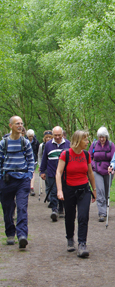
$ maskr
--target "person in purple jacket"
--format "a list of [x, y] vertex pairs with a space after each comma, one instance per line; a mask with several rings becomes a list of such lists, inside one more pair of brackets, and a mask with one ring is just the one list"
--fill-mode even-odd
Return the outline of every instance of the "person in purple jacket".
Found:
[[96, 190], [97, 196], [96, 200], [97, 200], [98, 213], [99, 217], [99, 222], [104, 222], [106, 218], [107, 210], [107, 200], [108, 196], [109, 180], [108, 168], [112, 159], [113, 155], [115, 151], [115, 144], [108, 140], [109, 138], [109, 134], [107, 129], [103, 126], [98, 129], [97, 134], [98, 140], [93, 142], [90, 147], [89, 151], [91, 156], [91, 160], [92, 168], [94, 173], [96, 185]]
[[51, 218], [53, 222], [57, 221], [58, 217], [58, 207], [57, 209], [58, 204], [57, 191], [55, 175], [56, 175], [56, 171], [60, 154], [62, 151], [62, 150], [66, 149], [70, 147], [70, 143], [69, 140], [63, 138], [63, 129], [59, 126], [57, 126], [52, 129], [53, 138], [45, 144], [45, 146], [42, 158], [41, 166], [40, 167], [41, 177], [44, 181], [46, 178], [46, 174], [45, 172], [47, 168], [48, 179], [49, 191], [51, 188], [50, 195], [52, 211]]

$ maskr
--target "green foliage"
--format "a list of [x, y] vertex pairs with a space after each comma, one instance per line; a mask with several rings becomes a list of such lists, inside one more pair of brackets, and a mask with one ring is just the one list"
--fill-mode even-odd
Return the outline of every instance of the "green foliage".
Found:
[[112, 184], [110, 190], [110, 202], [115, 202], [115, 176], [112, 182]]
[[0, 111], [2, 115], [0, 122], [1, 135], [8, 131], [8, 120], [12, 115], [17, 114], [22, 117], [25, 124], [26, 129], [30, 128], [34, 129], [38, 139], [42, 141], [43, 131], [51, 128], [56, 125], [60, 125], [67, 131], [68, 139], [77, 128], [88, 129], [90, 133], [90, 141], [96, 136], [96, 131], [101, 125], [105, 125], [109, 131], [113, 141], [115, 137], [114, 132], [115, 125], [113, 116], [115, 108], [114, 81], [115, 77], [115, 69], [114, 65], [115, 57], [115, 0], [78, 0], [62, 0], [18, 1], [9, 0], [1, 2], [1, 49], [0, 54], [1, 74], [0, 78], [1, 88]]

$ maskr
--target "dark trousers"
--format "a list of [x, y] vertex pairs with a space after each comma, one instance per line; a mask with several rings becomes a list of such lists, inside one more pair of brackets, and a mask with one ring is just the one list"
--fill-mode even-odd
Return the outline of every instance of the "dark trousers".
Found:
[[[51, 188], [50, 196], [50, 200], [52, 208], [52, 211], [57, 210], [58, 201], [57, 194], [57, 189], [56, 182], [55, 178], [49, 177], [48, 176], [48, 180], [49, 190]], [[51, 187], [52, 185], [52, 189]]]
[[65, 202], [65, 219], [66, 235], [67, 239], [72, 238], [74, 235], [75, 224], [76, 210], [76, 206], [77, 204], [78, 214], [78, 243], [84, 242], [85, 244], [87, 239], [88, 224], [89, 216], [89, 212], [91, 197], [91, 193], [89, 187], [89, 185], [87, 185], [87, 187], [84, 192], [77, 196], [76, 197], [75, 192], [78, 187], [65, 186], [63, 189]]
[[[30, 180], [29, 178], [21, 179], [10, 178], [10, 183], [5, 183], [2, 179], [1, 182], [1, 188], [0, 186], [1, 192], [1, 202], [3, 210], [5, 226], [5, 232], [7, 237], [11, 236], [15, 236], [15, 233], [17, 233], [17, 237], [24, 236], [27, 238], [28, 232], [28, 217], [27, 213], [28, 201], [28, 197], [30, 190]], [[15, 206], [15, 198], [16, 196], [17, 216], [17, 223], [15, 228], [15, 226], [13, 217]]]

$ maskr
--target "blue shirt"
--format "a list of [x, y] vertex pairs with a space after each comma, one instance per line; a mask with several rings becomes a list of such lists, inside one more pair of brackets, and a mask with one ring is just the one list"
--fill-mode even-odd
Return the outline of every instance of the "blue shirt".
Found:
[[[29, 177], [31, 179], [33, 176], [34, 166], [34, 162], [33, 153], [30, 142], [26, 138], [25, 151], [20, 151], [22, 150], [21, 143], [21, 138], [20, 138], [17, 140], [13, 140], [9, 137], [8, 136], [8, 141], [7, 152], [5, 156], [4, 153], [4, 140], [1, 140], [0, 143], [0, 179], [1, 179], [3, 175], [2, 174], [4, 171], [8, 173], [13, 177], [18, 179], [25, 178]], [[8, 170], [18, 170], [16, 169], [23, 170], [27, 170], [27, 172], [22, 172], [14, 171], [8, 172]]]

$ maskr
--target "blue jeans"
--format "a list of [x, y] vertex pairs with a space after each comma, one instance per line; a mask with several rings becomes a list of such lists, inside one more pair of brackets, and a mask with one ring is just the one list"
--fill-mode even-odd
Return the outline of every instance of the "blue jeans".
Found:
[[[30, 180], [29, 178], [21, 179], [16, 179], [11, 177], [9, 183], [5, 183], [2, 179], [0, 182], [1, 186], [1, 202], [3, 210], [5, 226], [5, 232], [7, 237], [11, 236], [15, 236], [15, 233], [17, 233], [17, 237], [24, 236], [27, 238], [28, 234], [28, 216], [27, 212], [28, 204], [28, 197], [30, 190]], [[17, 216], [17, 221], [16, 228], [14, 223], [13, 216], [15, 208], [15, 198], [16, 196]]]
[[83, 194], [77, 198], [75, 194], [75, 192], [78, 187], [79, 186], [66, 186], [63, 188], [65, 203], [65, 219], [66, 235], [67, 239], [72, 238], [74, 235], [75, 222], [76, 212], [76, 206], [77, 204], [78, 214], [78, 243], [84, 242], [85, 244], [87, 239], [88, 224], [89, 216], [89, 212], [91, 197], [91, 193], [88, 184], [88, 186]]

